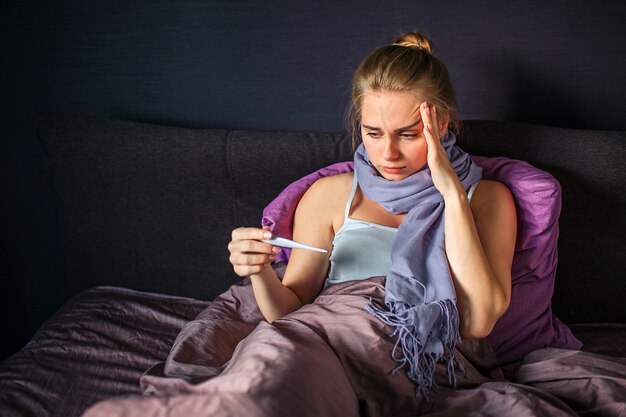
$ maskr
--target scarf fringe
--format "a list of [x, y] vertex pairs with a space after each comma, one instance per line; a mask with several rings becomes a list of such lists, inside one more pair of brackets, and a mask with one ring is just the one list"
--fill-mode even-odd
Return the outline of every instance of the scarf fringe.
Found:
[[[436, 302], [441, 309], [442, 317], [442, 333], [443, 354], [426, 351], [425, 346], [418, 341], [415, 323], [411, 319], [411, 314], [404, 305], [393, 311], [382, 309], [374, 305], [371, 298], [365, 309], [386, 324], [395, 327], [394, 332], [389, 336], [397, 338], [391, 353], [391, 358], [399, 364], [392, 370], [391, 375], [408, 363], [407, 377], [416, 385], [416, 397], [419, 398], [422, 394], [428, 402], [431, 388], [438, 386], [434, 380], [435, 365], [441, 360], [445, 362], [448, 375], [448, 380], [451, 386], [456, 388], [456, 380], [455, 367], [463, 372], [463, 368], [456, 358], [455, 350], [456, 342], [460, 341], [458, 312], [456, 306], [452, 300], [440, 300]], [[399, 358], [395, 355], [400, 344], [402, 354]], [[428, 338], [434, 337], [430, 331]], [[397, 307], [402, 304], [394, 303]]]

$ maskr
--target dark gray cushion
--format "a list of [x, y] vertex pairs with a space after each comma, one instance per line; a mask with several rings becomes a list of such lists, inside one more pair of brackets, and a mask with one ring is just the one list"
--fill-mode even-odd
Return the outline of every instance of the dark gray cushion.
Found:
[[66, 283], [70, 294], [92, 286], [105, 284], [209, 299], [226, 288], [232, 279], [228, 274], [227, 245], [230, 230], [234, 224], [232, 215], [233, 199], [226, 160], [226, 131], [185, 129], [64, 114], [47, 113], [36, 116], [36, 126], [49, 161], [56, 200], [57, 223]]
[[229, 152], [229, 160], [232, 165], [233, 180], [235, 196], [235, 218], [238, 225], [260, 227], [263, 208], [271, 202], [287, 185], [320, 168], [339, 161], [352, 160], [352, 155], [350, 138], [345, 134], [320, 133], [316, 134], [240, 131], [234, 131], [229, 134], [228, 148]]
[[[321, 167], [351, 158], [350, 138], [344, 133], [288, 133], [179, 128], [71, 115], [46, 113], [37, 117], [36, 124], [49, 160], [56, 198], [59, 238], [68, 288], [72, 294], [84, 288], [102, 284], [211, 299], [236, 280], [228, 260], [227, 245], [232, 228], [239, 226], [259, 226], [263, 208], [288, 184]], [[565, 322], [626, 321], [622, 305], [625, 289], [626, 265], [623, 261], [623, 232], [626, 228], [625, 167], [626, 133], [576, 130], [506, 122], [466, 121], [458, 143], [473, 155], [502, 156], [525, 160], [555, 176], [562, 185], [563, 204], [560, 222], [559, 261], [553, 306], [555, 314]]]

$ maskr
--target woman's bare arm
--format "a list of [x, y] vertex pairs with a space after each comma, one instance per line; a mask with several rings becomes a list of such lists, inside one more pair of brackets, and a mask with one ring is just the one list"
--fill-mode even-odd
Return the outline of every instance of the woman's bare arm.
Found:
[[[293, 249], [282, 282], [278, 278], [273, 270], [267, 263], [271, 260], [271, 245], [258, 240], [265, 238], [263, 229], [247, 228], [239, 230], [238, 236], [233, 235], [233, 242], [228, 246], [231, 251], [231, 260], [237, 273], [236, 261], [246, 256], [241, 253], [244, 249], [250, 253], [249, 257], [257, 256], [255, 265], [247, 265], [245, 258], [241, 262], [245, 264], [238, 267], [244, 275], [250, 275], [255, 297], [262, 313], [269, 323], [298, 309], [303, 305], [313, 301], [321, 289], [328, 270], [329, 254], [300, 249]], [[332, 224], [336, 195], [333, 188], [337, 182], [331, 176], [319, 180], [310, 187], [299, 202], [294, 216], [293, 233], [294, 240], [306, 244], [327, 249], [330, 253], [334, 234]]]
[[516, 236], [516, 219], [514, 202], [509, 190], [502, 184], [496, 182], [483, 180], [479, 184], [470, 203], [464, 190], [460, 190], [457, 195], [448, 195], [445, 202], [445, 238], [446, 252], [457, 295], [457, 306], [460, 316], [460, 333], [465, 338], [484, 338], [490, 333], [497, 320], [508, 308], [511, 290], [511, 268]]
[[456, 291], [461, 335], [466, 338], [483, 338], [490, 333], [497, 320], [508, 308], [511, 288], [511, 268], [516, 236], [516, 218], [514, 201], [508, 188], [502, 184], [491, 181], [481, 181], [474, 194], [471, 206], [466, 193], [441, 144], [440, 135], [447, 127], [447, 122], [438, 120], [437, 109], [424, 102], [420, 107], [428, 149], [427, 159], [434, 185], [444, 198], [445, 242], [446, 252]]

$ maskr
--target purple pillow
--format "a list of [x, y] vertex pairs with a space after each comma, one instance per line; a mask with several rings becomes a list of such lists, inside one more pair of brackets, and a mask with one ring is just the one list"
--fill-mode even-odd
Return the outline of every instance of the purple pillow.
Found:
[[498, 321], [487, 339], [495, 350], [501, 363], [509, 363], [522, 359], [528, 352], [545, 347], [579, 349], [583, 344], [574, 337], [570, 329], [553, 315], [551, 305], [557, 266], [557, 245], [559, 233], [558, 220], [561, 208], [561, 188], [559, 182], [548, 173], [522, 161], [501, 157], [476, 157], [472, 159], [483, 168], [483, 177], [501, 182], [508, 186], [516, 200], [517, 218], [517, 238], [512, 267], [512, 285], [510, 307]]
[[[483, 157], [473, 156], [473, 160], [482, 167], [484, 178], [499, 181], [508, 186], [516, 200], [518, 231], [512, 270], [512, 289], [510, 306], [497, 323], [487, 339], [498, 355], [501, 364], [519, 361], [529, 352], [544, 347], [579, 349], [583, 344], [574, 337], [570, 329], [552, 314], [551, 304], [557, 264], [558, 219], [561, 207], [561, 188], [557, 180], [548, 173], [522, 161], [501, 157]], [[291, 184], [266, 207], [263, 213], [262, 225], [269, 226], [273, 234], [290, 238], [295, 209], [305, 191], [318, 179], [324, 176], [353, 171], [353, 162], [342, 162], [321, 169]], [[284, 248], [277, 256], [276, 262], [288, 261], [290, 251]]]

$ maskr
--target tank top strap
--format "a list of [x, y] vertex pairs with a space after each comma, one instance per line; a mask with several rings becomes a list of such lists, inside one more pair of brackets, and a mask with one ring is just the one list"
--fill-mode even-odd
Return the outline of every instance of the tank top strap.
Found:
[[348, 219], [349, 213], [351, 207], [352, 201], [355, 195], [358, 183], [356, 171], [355, 169], [353, 172], [353, 182], [351, 191], [345, 208], [344, 221], [344, 222]]
[[473, 194], [477, 186], [480, 181], [478, 181], [471, 185], [468, 191], [468, 200], [471, 201]]

